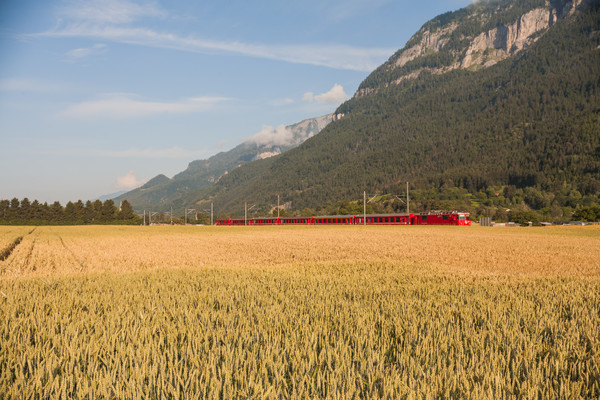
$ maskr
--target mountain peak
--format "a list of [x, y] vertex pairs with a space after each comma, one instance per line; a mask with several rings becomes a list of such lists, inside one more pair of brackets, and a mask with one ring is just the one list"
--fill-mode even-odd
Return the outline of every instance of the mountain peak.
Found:
[[141, 185], [140, 189], [148, 189], [153, 187], [170, 181], [168, 177], [163, 174], [160, 174], [155, 177], [151, 179], [142, 186]]
[[363, 82], [355, 94], [355, 98], [373, 93], [381, 86], [397, 85], [405, 80], [417, 78], [422, 72], [441, 74], [457, 69], [476, 70], [489, 67], [513, 55], [530, 46], [560, 19], [568, 16], [588, 5], [593, 0], [523, 0], [515, 1], [494, 0], [476, 3], [460, 10], [443, 14], [429, 21], [408, 41], [406, 45], [375, 71]]

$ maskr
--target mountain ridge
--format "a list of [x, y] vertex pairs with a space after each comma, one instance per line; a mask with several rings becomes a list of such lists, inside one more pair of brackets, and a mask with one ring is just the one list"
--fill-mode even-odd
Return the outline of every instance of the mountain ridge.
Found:
[[281, 126], [274, 128], [267, 126], [247, 140], [228, 151], [218, 153], [204, 160], [195, 160], [189, 163], [186, 169], [169, 178], [162, 174], [156, 176], [140, 187], [116, 197], [114, 201], [128, 200], [136, 210], [152, 208], [158, 211], [167, 211], [170, 207], [181, 208], [185, 207], [186, 197], [190, 192], [199, 191], [209, 188], [217, 182], [223, 176], [228, 174], [231, 170], [253, 161], [269, 158], [287, 151], [299, 145], [307, 139], [317, 134], [333, 120], [333, 114], [327, 114], [319, 117], [309, 118], [288, 126]]
[[[394, 77], [381, 67], [366, 78], [361, 87], [376, 83], [377, 90], [367, 96], [355, 96], [336, 109], [336, 121], [297, 148], [272, 159], [269, 165], [246, 165], [233, 171], [200, 199], [198, 205], [211, 200], [225, 212], [239, 215], [245, 201], [259, 204], [253, 209], [260, 213], [268, 213], [278, 193], [284, 201], [291, 201], [297, 213], [306, 208], [317, 209], [331, 201], [359, 199], [365, 189], [369, 193], [403, 193], [406, 180], [411, 182], [412, 188], [433, 197], [414, 205], [426, 208], [444, 205], [475, 211], [488, 203], [499, 210], [515, 207], [553, 210], [553, 214], [566, 216], [581, 204], [599, 202], [600, 184], [600, 67], [600, 20], [597, 2], [580, 2], [572, 9], [569, 1], [554, 1], [551, 6], [565, 14], [547, 29], [542, 29], [534, 41], [512, 55], [484, 68], [453, 69], [437, 74], [424, 68], [416, 77], [390, 85]], [[521, 20], [522, 15], [513, 16], [512, 6], [523, 9], [526, 14], [537, 8], [539, 0], [485, 3], [487, 7], [506, 5], [502, 14], [495, 15], [496, 20]], [[493, 199], [471, 200], [488, 192], [499, 193]], [[475, 6], [452, 13], [464, 19]], [[414, 60], [416, 65], [427, 62], [429, 55]], [[457, 195], [454, 202], [439, 197]], [[470, 43], [462, 43], [462, 49], [469, 49]], [[478, 37], [482, 32], [474, 31], [472, 37]]]
[[[375, 91], [381, 86], [396, 85], [406, 79], [413, 79], [423, 72], [441, 74], [457, 69], [477, 69], [489, 67], [517, 53], [535, 43], [542, 35], [543, 31], [552, 27], [559, 19], [563, 19], [588, 6], [593, 0], [558, 0], [554, 1], [539, 0], [535, 1], [504, 1], [478, 2], [458, 11], [445, 13], [429, 21], [408, 41], [406, 45], [362, 82], [354, 97], [367, 95]], [[457, 17], [462, 23], [454, 21]]]

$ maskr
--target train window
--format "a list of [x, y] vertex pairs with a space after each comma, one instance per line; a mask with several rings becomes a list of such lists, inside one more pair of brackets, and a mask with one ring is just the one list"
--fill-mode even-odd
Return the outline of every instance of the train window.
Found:
[[461, 215], [463, 214], [459, 215], [459, 220], [465, 220], [465, 215]]
[[368, 218], [367, 221], [368, 223], [372, 223], [373, 222], [373, 218]]
[[427, 216], [425, 215], [421, 217], [422, 222], [423, 221], [427, 221]]
[[444, 215], [443, 218], [444, 221], [446, 221], [450, 218], [449, 217], [448, 215]]

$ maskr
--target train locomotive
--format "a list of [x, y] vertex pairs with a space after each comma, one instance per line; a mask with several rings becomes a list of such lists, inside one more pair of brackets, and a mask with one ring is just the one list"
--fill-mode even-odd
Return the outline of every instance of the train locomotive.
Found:
[[471, 225], [470, 213], [464, 212], [450, 211], [452, 212], [439, 212], [396, 214], [381, 214], [351, 215], [318, 216], [304, 217], [279, 217], [251, 218], [245, 219], [241, 218], [217, 219], [216, 225], [234, 226], [243, 225], [259, 226], [280, 225], [455, 225], [466, 226]]

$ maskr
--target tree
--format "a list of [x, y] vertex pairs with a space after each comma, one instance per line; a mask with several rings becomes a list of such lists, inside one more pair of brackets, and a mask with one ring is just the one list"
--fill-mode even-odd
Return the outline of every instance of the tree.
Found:
[[527, 225], [530, 222], [534, 224], [539, 223], [539, 217], [535, 211], [517, 211], [510, 213], [510, 218], [509, 216], [510, 221], [517, 223], [523, 226]]
[[38, 200], [34, 200], [31, 204], [31, 219], [34, 223], [38, 223], [42, 218], [41, 210], [41, 206]]
[[70, 201], [66, 204], [64, 211], [64, 222], [67, 223], [72, 224], [76, 222], [77, 218], [74, 204]]
[[101, 216], [100, 221], [106, 223], [114, 221], [116, 216], [116, 211], [117, 211], [113, 200], [112, 199], [108, 199], [102, 204], [101, 209]]
[[10, 202], [7, 200], [0, 200], [0, 219], [4, 220], [4, 221], [8, 220], [9, 216], [9, 210]]
[[94, 219], [94, 215], [95, 215], [94, 211], [94, 207], [93, 203], [89, 200], [87, 201], [86, 201], [83, 213], [83, 221], [86, 225], [87, 224], [91, 223]]
[[11, 220], [15, 220], [20, 218], [20, 201], [15, 196], [10, 202], [10, 206], [8, 212], [8, 218]]
[[119, 219], [124, 221], [131, 220], [135, 218], [135, 215], [130, 203], [126, 200], [123, 200], [120, 207], [119, 215]]
[[600, 206], [591, 206], [587, 207], [583, 207], [576, 210], [572, 218], [577, 221], [592, 222], [600, 221]]
[[61, 202], [55, 201], [50, 207], [50, 213], [49, 217], [50, 222], [56, 224], [60, 224], [64, 222], [64, 212], [63, 208], [60, 203]]
[[84, 203], [80, 200], [78, 200], [74, 205], [74, 212], [76, 220], [78, 224], [84, 223], [84, 218], [85, 208]]
[[28, 198], [24, 198], [21, 202], [20, 209], [21, 207], [20, 213], [20, 217], [19, 219], [24, 222], [28, 222], [31, 218], [31, 204]]
[[99, 200], [95, 200], [92, 204], [92, 211], [93, 209], [92, 217], [91, 221], [97, 223], [101, 222], [102, 220], [102, 213], [103, 205], [101, 201]]

